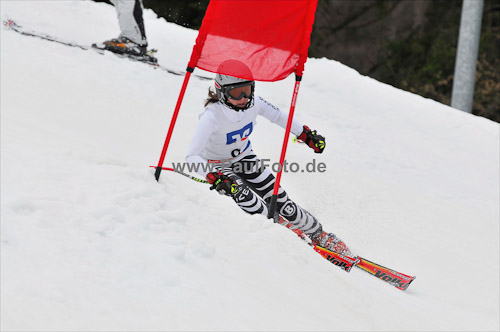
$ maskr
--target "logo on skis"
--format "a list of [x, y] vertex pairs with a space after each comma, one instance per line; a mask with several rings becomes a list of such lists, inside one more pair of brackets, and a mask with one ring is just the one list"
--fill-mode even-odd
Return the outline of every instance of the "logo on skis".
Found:
[[408, 286], [409, 285], [402, 280], [395, 277], [391, 276], [385, 273], [386, 272], [377, 271], [375, 275], [376, 277], [393, 285], [402, 289], [406, 289]]
[[338, 266], [348, 272], [351, 270], [352, 266], [353, 265], [348, 265], [347, 263], [337, 259], [335, 256], [329, 255], [325, 258], [329, 261], [335, 265]]

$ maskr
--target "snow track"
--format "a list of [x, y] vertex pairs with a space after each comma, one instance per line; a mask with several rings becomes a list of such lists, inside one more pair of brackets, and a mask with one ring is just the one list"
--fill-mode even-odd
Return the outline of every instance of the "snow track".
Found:
[[[227, 198], [209, 191], [207, 186], [166, 171], [157, 184], [149, 166], [157, 162], [183, 78], [110, 55], [99, 55], [1, 30], [1, 330], [23, 331], [242, 330], [290, 331], [375, 330], [411, 331], [418, 330], [499, 330], [499, 162], [499, 125], [364, 77], [340, 63], [324, 59], [308, 59], [295, 116], [328, 138], [325, 153], [318, 156], [301, 144], [290, 144], [287, 160], [305, 164], [315, 159], [328, 165], [325, 173], [284, 173], [281, 184], [292, 198], [319, 218], [327, 231], [337, 233], [354, 251], [381, 264], [418, 276], [407, 292], [402, 292], [356, 269], [347, 274], [313, 252], [291, 232], [261, 217], [246, 216]], [[88, 44], [118, 36], [116, 13], [110, 5], [85, 1], [1, 1], [1, 16], [63, 39]], [[159, 48], [158, 61], [178, 70], [185, 69], [197, 32], [168, 23], [146, 9], [145, 22], [151, 48]], [[182, 161], [210, 82], [191, 79], [165, 164]], [[277, 161], [284, 131], [262, 119], [251, 137], [257, 155]], [[293, 88], [293, 77], [277, 83], [258, 83], [255, 92], [287, 111]]]

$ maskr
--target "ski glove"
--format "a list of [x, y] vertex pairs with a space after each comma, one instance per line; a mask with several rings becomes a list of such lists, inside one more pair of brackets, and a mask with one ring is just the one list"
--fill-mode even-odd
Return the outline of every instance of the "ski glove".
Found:
[[304, 125], [303, 127], [303, 131], [297, 138], [302, 141], [306, 143], [309, 147], [313, 149], [315, 153], [322, 153], [326, 145], [325, 138], [324, 136], [320, 135], [318, 135], [316, 131], [311, 131], [309, 127]]
[[208, 173], [206, 179], [211, 185], [210, 190], [216, 190], [220, 194], [230, 196], [235, 195], [238, 191], [238, 186], [235, 181], [226, 175], [219, 171], [217, 172]]

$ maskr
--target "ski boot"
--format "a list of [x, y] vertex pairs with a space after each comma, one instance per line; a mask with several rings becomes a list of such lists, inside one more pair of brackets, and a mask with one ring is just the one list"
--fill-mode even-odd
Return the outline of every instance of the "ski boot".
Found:
[[345, 243], [335, 235], [332, 233], [327, 233], [321, 230], [321, 233], [312, 239], [314, 243], [318, 246], [335, 252], [343, 255], [352, 256], [351, 252]]
[[105, 41], [101, 43], [97, 43], [92, 45], [94, 47], [99, 49], [106, 50], [122, 55], [131, 55], [137, 57], [143, 57], [148, 55], [147, 49], [147, 45], [140, 45], [136, 43], [125, 37], [120, 36], [120, 37]]

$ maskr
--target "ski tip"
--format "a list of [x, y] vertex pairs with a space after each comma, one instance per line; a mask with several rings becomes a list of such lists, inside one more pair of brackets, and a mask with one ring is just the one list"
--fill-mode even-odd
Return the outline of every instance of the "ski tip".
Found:
[[406, 284], [404, 289], [402, 289], [403, 291], [407, 290], [410, 285], [416, 278], [416, 276], [412, 276], [410, 281]]

